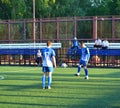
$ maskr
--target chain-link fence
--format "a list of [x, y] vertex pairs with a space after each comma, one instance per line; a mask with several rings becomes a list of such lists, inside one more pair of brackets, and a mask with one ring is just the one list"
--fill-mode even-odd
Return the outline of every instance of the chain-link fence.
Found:
[[[62, 48], [58, 50], [57, 56], [59, 61], [66, 60], [68, 48], [70, 48], [72, 45], [71, 41], [72, 41], [74, 37], [77, 37], [79, 41], [83, 40], [86, 42], [94, 42], [94, 41], [98, 36], [102, 41], [105, 37], [106, 38], [110, 41], [108, 42], [119, 42], [120, 40], [120, 16], [95, 16], [91, 17], [67, 17], [51, 18], [47, 18], [33, 19], [13, 20], [1, 20], [0, 23], [0, 43], [33, 43], [33, 42], [37, 43], [41, 43], [45, 42], [49, 40], [53, 40], [51, 41], [56, 42], [62, 43]], [[6, 54], [2, 55], [0, 55], [1, 56], [1, 60], [5, 62], [1, 62], [1, 64], [9, 64], [11, 63], [6, 61], [4, 60], [7, 60], [5, 58], [9, 58], [7, 59], [8, 61], [12, 60], [11, 59], [10, 55]], [[33, 64], [30, 62], [34, 59], [34, 55], [30, 55], [32, 56], [26, 57], [30, 59], [29, 60], [29, 64]], [[14, 60], [17, 56], [17, 58], [21, 58], [20, 55], [15, 55]], [[34, 27], [34, 22], [35, 24], [35, 28]], [[35, 30], [35, 34], [34, 32], [34, 28]], [[26, 62], [27, 64], [28, 62], [28, 61]]]

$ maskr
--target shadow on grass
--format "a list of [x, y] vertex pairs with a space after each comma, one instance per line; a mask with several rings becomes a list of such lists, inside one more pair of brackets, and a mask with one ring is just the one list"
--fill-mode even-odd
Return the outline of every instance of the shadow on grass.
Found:
[[41, 89], [41, 83], [37, 83], [39, 84], [28, 85], [22, 84], [24, 85], [19, 84], [21, 85], [17, 84], [19, 85], [12, 84], [8, 84], [0, 85], [0, 86], [4, 88], [3, 90], [8, 91], [21, 91], [27, 89]]
[[109, 73], [105, 72], [104, 74], [102, 73], [101, 75], [99, 71], [99, 74], [92, 74], [94, 73], [90, 74], [91, 77], [95, 77], [106, 78], [119, 78], [120, 76], [120, 71], [116, 72]]
[[[1, 94], [1, 96], [11, 96], [11, 99], [13, 96], [27, 97], [36, 97], [36, 99], [41, 98], [43, 98], [48, 99], [46, 98], [55, 99], [59, 99], [64, 100], [64, 99], [70, 101], [70, 104], [66, 105], [60, 105], [58, 100], [58, 103], [54, 104], [48, 104], [36, 103], [8, 102], [2, 102], [2, 99], [0, 103], [1, 104], [7, 105], [5, 104], [13, 105], [11, 104], [17, 105], [32, 106], [30, 107], [39, 106], [47, 107], [66, 108], [120, 108], [119, 99], [120, 96], [119, 91], [120, 88], [119, 85], [120, 80], [119, 79], [120, 75], [119, 72], [96, 74], [92, 73], [91, 75], [90, 73], [90, 79], [88, 80], [84, 80], [84, 75], [81, 75], [81, 77], [76, 77], [71, 73], [66, 73], [55, 73], [53, 76], [53, 87], [55, 87], [55, 89], [48, 91], [45, 90], [45, 92], [49, 93], [58, 94], [54, 96], [42, 96], [39, 94], [38, 96], [34, 95], [34, 96], [24, 94], [20, 95], [18, 95], [12, 94], [14, 95], [6, 94]], [[41, 77], [38, 84], [35, 83], [30, 85], [27, 84], [31, 84], [29, 82], [22, 85], [21, 83], [17, 85], [18, 84], [0, 84], [1, 87], [3, 87], [2, 91], [3, 90], [16, 92], [17, 91], [25, 92], [24, 91], [24, 90], [29, 91], [34, 89], [35, 91], [42, 88], [41, 87]], [[29, 80], [37, 81], [36, 80], [36, 78], [38, 74], [38, 72], [36, 76], [36, 73], [25, 73], [21, 72], [23, 73], [11, 73], [7, 74], [6, 72], [6, 75], [8, 75], [8, 80], [23, 80], [27, 82]], [[78, 103], [71, 103], [75, 101], [72, 100], [77, 100]], [[92, 92], [92, 93], [90, 92], [92, 91], [101, 92], [99, 93]], [[82, 98], [82, 102], [80, 104], [79, 102]], [[44, 92], [41, 90], [40, 90], [40, 92]], [[94, 95], [96, 95], [97, 93], [98, 97]], [[33, 76], [34, 78], [31, 77]], [[83, 91], [80, 90], [82, 89]], [[74, 88], [74, 92], [73, 90]]]
[[35, 103], [27, 103], [13, 102], [0, 102], [0, 104], [3, 104], [8, 105], [6, 104], [13, 105], [21, 105], [33, 107], [37, 106], [42, 107], [50, 107], [48, 108], [52, 107], [50, 108], [55, 107], [61, 107], [59, 106], [63, 107], [67, 107], [67, 105], [56, 105], [58, 104], [55, 105], [49, 104]]

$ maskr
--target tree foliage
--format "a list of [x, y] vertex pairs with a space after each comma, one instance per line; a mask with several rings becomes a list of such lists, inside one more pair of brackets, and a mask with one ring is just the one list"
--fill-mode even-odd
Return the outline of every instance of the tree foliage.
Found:
[[[34, 17], [39, 18], [56, 17], [65, 17], [72, 16], [70, 17], [77, 16], [81, 16], [106, 15], [119, 15], [120, 13], [120, 0], [35, 0], [35, 10], [36, 16]], [[32, 18], [33, 16], [33, 0], [0, 0], [0, 19], [17, 19], [28, 18]]]

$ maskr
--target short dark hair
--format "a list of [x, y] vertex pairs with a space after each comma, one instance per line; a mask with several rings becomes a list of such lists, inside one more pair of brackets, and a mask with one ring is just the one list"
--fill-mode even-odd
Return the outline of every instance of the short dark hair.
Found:
[[83, 42], [82, 40], [80, 43], [81, 45], [85, 43]]

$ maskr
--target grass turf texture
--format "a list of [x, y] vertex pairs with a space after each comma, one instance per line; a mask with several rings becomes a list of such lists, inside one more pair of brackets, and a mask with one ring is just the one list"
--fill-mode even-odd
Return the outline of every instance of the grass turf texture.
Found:
[[41, 79], [42, 75], [41, 68], [39, 67], [22, 67], [14, 66], [16, 67], [4, 66], [0, 66], [0, 76], [4, 76], [6, 78], [2, 80], [0, 80], [0, 108], [120, 108], [120, 69], [90, 68], [89, 69], [89, 80], [85, 80], [84, 77], [84, 72], [82, 69], [81, 74], [82, 75], [77, 77], [73, 75], [77, 72], [77, 68], [56, 68], [53, 74], [53, 78], [52, 89], [50, 90], [47, 89], [43, 90], [41, 86]]

